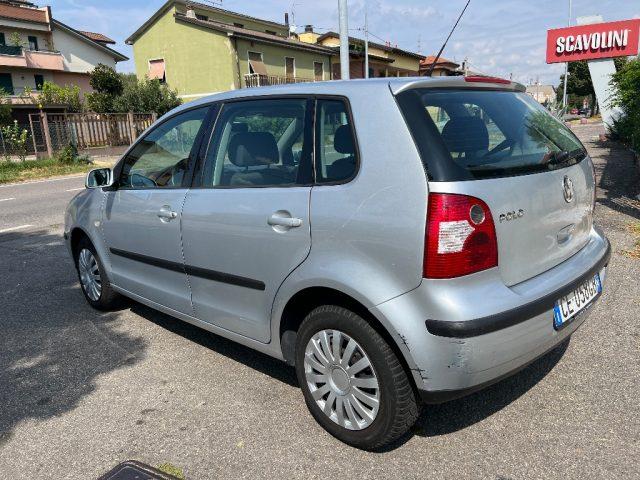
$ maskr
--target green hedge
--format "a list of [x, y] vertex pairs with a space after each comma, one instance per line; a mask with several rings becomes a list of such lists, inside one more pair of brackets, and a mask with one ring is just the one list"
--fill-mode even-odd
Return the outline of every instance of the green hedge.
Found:
[[611, 131], [614, 136], [631, 146], [631, 148], [640, 153], [640, 59], [634, 59], [623, 66], [612, 76], [612, 84], [615, 90], [612, 100], [613, 105], [618, 106], [623, 110], [624, 115], [611, 126]]

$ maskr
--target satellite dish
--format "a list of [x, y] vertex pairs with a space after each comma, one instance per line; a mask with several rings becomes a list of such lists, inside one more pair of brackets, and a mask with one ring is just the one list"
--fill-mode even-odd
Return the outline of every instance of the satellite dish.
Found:
[[291, 24], [289, 27], [290, 34], [291, 33], [296, 33], [297, 27], [296, 25]]

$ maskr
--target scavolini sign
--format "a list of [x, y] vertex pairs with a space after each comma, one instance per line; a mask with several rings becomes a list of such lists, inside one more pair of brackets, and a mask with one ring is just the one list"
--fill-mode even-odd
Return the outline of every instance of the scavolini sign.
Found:
[[599, 23], [549, 30], [547, 37], [547, 63], [566, 62], [637, 55], [638, 51], [640, 35], [640, 19], [603, 23]]

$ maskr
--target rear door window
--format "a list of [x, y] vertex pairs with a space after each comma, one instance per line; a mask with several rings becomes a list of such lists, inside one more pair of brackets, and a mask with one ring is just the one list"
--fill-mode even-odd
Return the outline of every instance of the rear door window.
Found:
[[350, 118], [345, 102], [341, 100], [325, 99], [318, 99], [316, 109], [316, 184], [331, 183], [346, 181], [354, 175], [356, 170], [356, 145]]
[[510, 91], [497, 91], [462, 89], [414, 89], [399, 94], [398, 100], [431, 179], [438, 181], [453, 181], [534, 173], [574, 164], [586, 156], [584, 148], [572, 132], [527, 94]]

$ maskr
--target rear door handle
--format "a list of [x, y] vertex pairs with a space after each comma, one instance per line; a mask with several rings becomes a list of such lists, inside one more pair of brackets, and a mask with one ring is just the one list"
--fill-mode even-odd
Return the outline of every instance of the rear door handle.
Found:
[[166, 222], [170, 221], [174, 219], [178, 216], [177, 212], [173, 211], [169, 205], [165, 205], [158, 211], [157, 216], [162, 220], [160, 221]]

